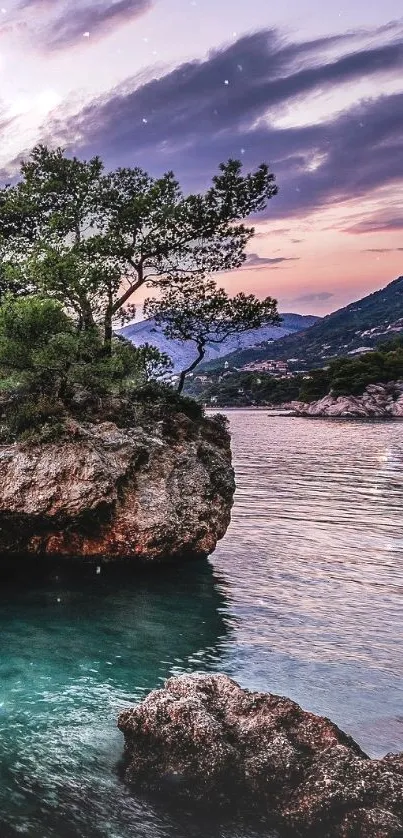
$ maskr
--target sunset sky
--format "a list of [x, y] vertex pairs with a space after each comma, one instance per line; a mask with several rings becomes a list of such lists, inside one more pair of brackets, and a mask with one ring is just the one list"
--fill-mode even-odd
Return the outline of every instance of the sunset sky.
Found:
[[336, 0], [331, 4], [316, 0], [113, 0], [8, 0], [0, 0], [0, 70], [2, 78], [0, 108], [2, 181], [15, 172], [18, 159], [39, 141], [60, 145], [84, 158], [99, 153], [109, 167], [138, 164], [156, 176], [172, 168], [186, 191], [205, 189], [221, 161], [231, 157], [242, 159], [247, 170], [268, 161], [281, 189], [259, 221], [247, 267], [221, 280], [233, 292], [243, 289], [278, 298], [281, 310], [324, 314], [379, 288], [403, 273], [403, 24], [401, 0]]

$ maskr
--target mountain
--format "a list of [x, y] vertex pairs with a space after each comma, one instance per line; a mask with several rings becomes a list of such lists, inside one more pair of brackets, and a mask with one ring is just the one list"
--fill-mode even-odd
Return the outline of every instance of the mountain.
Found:
[[[283, 319], [279, 327], [269, 326], [263, 326], [238, 335], [231, 336], [221, 344], [209, 344], [206, 354], [206, 361], [216, 361], [229, 353], [233, 353], [248, 347], [253, 347], [263, 342], [276, 341], [285, 336], [299, 332], [316, 323], [320, 318], [313, 316], [287, 313], [282, 315]], [[173, 362], [175, 372], [180, 371], [190, 364], [195, 357], [196, 353], [194, 342], [188, 341], [183, 342], [167, 339], [153, 319], [147, 319], [124, 327], [116, 331], [137, 346], [147, 343], [154, 345], [161, 351], [167, 353]]]
[[[290, 334], [272, 344], [266, 342], [257, 347], [249, 348], [232, 353], [226, 357], [230, 367], [239, 369], [250, 362], [269, 360], [291, 360], [290, 369], [301, 369], [325, 366], [330, 358], [341, 356], [352, 356], [369, 350], [380, 344], [403, 334], [403, 275], [382, 289], [367, 296], [325, 317], [309, 328], [297, 334]], [[203, 364], [204, 369], [218, 369], [218, 364]]]

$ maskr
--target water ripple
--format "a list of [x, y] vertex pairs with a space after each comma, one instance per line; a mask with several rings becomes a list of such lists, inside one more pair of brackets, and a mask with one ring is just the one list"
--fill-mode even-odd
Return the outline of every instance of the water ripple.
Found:
[[326, 421], [271, 416], [264, 412], [230, 411], [237, 480], [237, 495], [230, 532], [214, 554], [214, 566], [226, 576], [225, 593], [238, 620], [234, 644], [228, 650], [227, 667], [249, 686], [290, 694], [308, 708], [332, 716], [373, 754], [403, 748], [401, 709], [403, 705], [403, 657], [401, 653], [403, 574], [403, 426], [400, 422]]
[[263, 412], [234, 411], [230, 415], [238, 489], [231, 527], [209, 563], [186, 564], [126, 578], [80, 573], [80, 578], [68, 578], [55, 570], [43, 579], [22, 578], [15, 587], [0, 587], [0, 625], [2, 652], [0, 659], [0, 838], [132, 838], [261, 838], [270, 838], [269, 825], [223, 821], [210, 813], [171, 810], [132, 795], [119, 781], [116, 769], [122, 750], [122, 739], [116, 728], [116, 715], [171, 675], [185, 671], [226, 671], [246, 686], [290, 695], [308, 709], [331, 716], [372, 754], [403, 749], [403, 664], [401, 651], [403, 572], [403, 425], [396, 422], [347, 422], [276, 418]]

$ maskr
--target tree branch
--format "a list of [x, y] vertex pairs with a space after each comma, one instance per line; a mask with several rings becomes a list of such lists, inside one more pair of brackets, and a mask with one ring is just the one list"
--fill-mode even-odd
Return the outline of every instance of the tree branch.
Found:
[[139, 287], [141, 287], [145, 281], [143, 273], [143, 267], [141, 261], [137, 268], [138, 279], [135, 283], [130, 285], [128, 289], [124, 292], [120, 298], [118, 298], [112, 307], [112, 316], [126, 303]]

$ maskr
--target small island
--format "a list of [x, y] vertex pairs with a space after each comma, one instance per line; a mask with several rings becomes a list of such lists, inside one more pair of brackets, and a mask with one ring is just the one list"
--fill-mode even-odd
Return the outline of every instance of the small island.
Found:
[[[232, 297], [215, 283], [212, 273], [241, 265], [246, 259], [245, 247], [255, 231], [242, 223], [250, 214], [263, 209], [278, 190], [267, 164], [243, 176], [240, 161], [223, 162], [207, 193], [184, 196], [171, 171], [156, 180], [137, 168], [107, 172], [98, 156], [86, 162], [40, 144], [22, 164], [18, 184], [0, 189], [0, 555], [24, 557], [140, 561], [209, 555], [228, 527], [235, 486], [231, 460], [230, 439], [224, 418], [206, 419], [200, 406], [181, 395], [187, 374], [203, 359], [208, 341], [222, 342], [227, 336], [278, 321], [276, 300], [240, 293]], [[151, 290], [144, 306], [172, 337], [195, 342], [195, 361], [182, 371], [175, 389], [169, 385], [170, 357], [148, 344], [137, 348], [114, 330], [135, 316], [135, 294], [141, 288]]]

